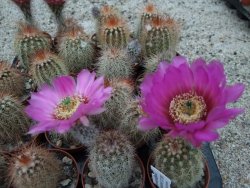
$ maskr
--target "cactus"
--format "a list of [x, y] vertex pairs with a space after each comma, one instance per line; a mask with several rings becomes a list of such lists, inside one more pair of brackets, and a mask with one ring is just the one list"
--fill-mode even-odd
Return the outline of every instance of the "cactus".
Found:
[[122, 132], [128, 136], [130, 140], [133, 144], [138, 146], [138, 143], [139, 145], [141, 141], [147, 142], [150, 139], [157, 137], [160, 133], [159, 129], [158, 128], [150, 130], [151, 131], [141, 131], [137, 128], [138, 126], [140, 117], [144, 114], [144, 113], [140, 104], [139, 103], [138, 99], [133, 99], [127, 103], [127, 105], [123, 111], [122, 119], [120, 128]]
[[133, 39], [135, 40], [130, 41], [127, 46], [127, 52], [130, 59], [131, 59], [132, 65], [136, 65], [141, 63], [142, 62], [141, 59], [142, 61], [141, 50], [142, 52], [141, 44], [140, 44], [138, 39]]
[[87, 147], [91, 148], [95, 142], [96, 139], [99, 134], [100, 131], [99, 130], [95, 125], [85, 126], [81, 124], [78, 124], [72, 128], [70, 132], [69, 132], [72, 137], [77, 140], [82, 144]]
[[143, 10], [140, 16], [140, 19], [138, 24], [137, 33], [137, 37], [140, 38], [141, 36], [142, 31], [143, 33], [143, 29], [148, 23], [152, 18], [158, 14], [158, 10], [157, 9], [153, 4], [149, 3], [148, 3]]
[[128, 184], [131, 177], [135, 162], [134, 155], [135, 152], [134, 149], [126, 137], [117, 131], [109, 131], [105, 132], [98, 137], [95, 144], [93, 148], [90, 152], [90, 167], [96, 176], [99, 184], [104, 187], [115, 188], [119, 188], [128, 187]]
[[92, 64], [95, 51], [94, 47], [93, 46], [90, 42], [89, 38], [82, 28], [78, 25], [71, 19], [69, 19], [64, 22], [65, 27], [61, 29], [61, 30], [58, 34], [57, 39], [58, 37], [58, 46], [59, 56], [63, 57], [68, 68], [70, 72], [78, 73], [81, 69], [91, 68], [91, 64]]
[[112, 93], [111, 98], [105, 103], [105, 107], [107, 109], [102, 113], [94, 117], [94, 119], [93, 119], [97, 126], [104, 129], [114, 129], [119, 128], [119, 127], [121, 123], [121, 119], [123, 112], [124, 108], [128, 105], [127, 104], [131, 99], [133, 95], [134, 90], [134, 86], [132, 82], [129, 80], [124, 79], [122, 80], [117, 80], [107, 81], [107, 82], [112, 88]]
[[35, 83], [40, 87], [42, 84], [47, 83], [49, 84], [56, 76], [65, 75], [69, 74], [65, 64], [63, 60], [56, 55], [48, 51], [42, 50], [37, 52], [36, 53], [31, 59], [30, 74], [34, 80]]
[[0, 96], [0, 141], [2, 144], [7, 143], [17, 143], [21, 138], [28, 130], [29, 124], [30, 126], [30, 121], [26, 116], [23, 111], [23, 107], [22, 106], [15, 98], [10, 95], [1, 93]]
[[178, 41], [179, 29], [179, 27], [176, 21], [169, 17], [166, 17], [158, 15], [153, 17], [143, 29], [143, 32], [141, 33], [141, 37], [139, 37], [140, 42], [142, 46], [142, 50], [144, 57], [149, 57], [153, 55], [155, 55], [162, 52], [171, 51], [175, 52]]
[[108, 48], [102, 51], [102, 54], [97, 63], [97, 73], [100, 75], [104, 75], [106, 79], [110, 79], [109, 80], [117, 78], [117, 79], [121, 79], [130, 78], [133, 74], [133, 69], [131, 59], [130, 59], [126, 49], [114, 48]]
[[40, 50], [45, 49], [49, 50], [51, 48], [52, 42], [50, 35], [37, 29], [37, 28], [28, 24], [20, 24], [20, 27], [16, 38], [14, 47], [17, 54], [23, 66], [28, 70], [29, 68], [29, 60], [30, 56], [34, 54], [35, 52]]
[[126, 47], [128, 42], [129, 37], [129, 33], [128, 28], [126, 24], [123, 19], [118, 16], [114, 15], [110, 15], [104, 20], [103, 21], [102, 25], [100, 25], [100, 29], [98, 33], [97, 34], [97, 38], [102, 48], [109, 47], [114, 47], [119, 48]]
[[49, 7], [53, 13], [54, 13], [59, 24], [63, 23], [62, 11], [64, 7], [65, 1], [66, 0], [45, 0], [45, 1], [49, 6]]
[[156, 168], [160, 170], [160, 171], [171, 179], [175, 187], [182, 188], [186, 188], [195, 187], [195, 184], [199, 182], [204, 174], [204, 163], [201, 151], [193, 147], [184, 141], [183, 139], [177, 138], [174, 139], [169, 137], [168, 135], [165, 135], [162, 140], [156, 147], [154, 153], [154, 163]]
[[16, 96], [21, 96], [24, 94], [25, 88], [25, 80], [24, 76], [19, 73], [18, 71], [13, 68], [11, 68], [10, 64], [9, 64], [6, 62], [1, 62], [0, 60], [0, 88], [1, 92], [8, 93], [10, 93]]
[[39, 147], [35, 146], [30, 146], [23, 149], [11, 157], [10, 164], [8, 168], [10, 178], [12, 182], [13, 187], [18, 188], [56, 188], [59, 182], [61, 174], [62, 166], [61, 168], [61, 163], [54, 155], [54, 154], [48, 151], [44, 148]]
[[32, 23], [32, 16], [31, 12], [30, 3], [31, 0], [12, 0], [20, 9], [23, 13], [25, 17], [26, 21], [29, 21], [27, 22]]
[[6, 180], [7, 174], [7, 164], [6, 160], [2, 154], [0, 154], [0, 187], [3, 188], [8, 188], [7, 183], [7, 178]]

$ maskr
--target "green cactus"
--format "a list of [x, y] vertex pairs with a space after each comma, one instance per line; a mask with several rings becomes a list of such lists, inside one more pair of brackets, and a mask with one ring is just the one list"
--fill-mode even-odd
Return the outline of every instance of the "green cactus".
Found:
[[34, 80], [34, 81], [39, 87], [43, 84], [46, 83], [50, 84], [53, 79], [57, 76], [64, 75], [68, 75], [69, 73], [63, 60], [55, 54], [52, 53], [48, 51], [42, 50], [37, 52], [36, 53], [31, 59], [30, 74]]
[[143, 114], [142, 108], [137, 99], [133, 99], [127, 103], [127, 106], [123, 109], [123, 113], [121, 123], [120, 129], [124, 134], [128, 135], [128, 136], [130, 140], [134, 145], [139, 146], [140, 142], [147, 142], [147, 141], [160, 135], [160, 132], [158, 128], [148, 131], [141, 131], [138, 129], [139, 121], [140, 118]]
[[15, 98], [10, 95], [1, 93], [0, 96], [0, 142], [1, 144], [12, 143], [14, 144], [21, 140], [21, 137], [27, 132], [31, 122], [30, 121], [26, 116], [23, 111], [23, 107]]
[[89, 38], [82, 28], [78, 25], [71, 19], [69, 19], [65, 21], [65, 27], [61, 29], [57, 37], [58, 41], [58, 46], [59, 56], [60, 56], [64, 59], [67, 66], [70, 72], [77, 73], [82, 69], [91, 68], [93, 61], [95, 51], [94, 47], [91, 43]]
[[167, 135], [165, 135], [161, 142], [159, 142], [155, 149], [154, 154], [154, 164], [156, 168], [171, 179], [175, 187], [182, 188], [190, 188], [195, 187], [195, 184], [199, 182], [204, 174], [204, 163], [202, 153], [201, 151], [193, 147], [187, 143], [183, 139], [177, 138], [175, 139], [171, 138]]
[[108, 47], [112, 47], [121, 48], [126, 47], [129, 39], [129, 33], [128, 28], [126, 24], [123, 19], [122, 20], [119, 16], [113, 15], [109, 15], [111, 16], [108, 16], [100, 27], [99, 32], [98, 34], [97, 32], [97, 38], [102, 48]]
[[11, 68], [9, 63], [0, 61], [0, 88], [1, 92], [8, 93], [10, 93], [16, 96], [21, 96], [24, 94], [25, 90], [25, 78], [23, 75], [13, 68]]
[[149, 22], [144, 28], [142, 34], [141, 32], [141, 37], [139, 37], [140, 42], [142, 45], [142, 50], [143, 54], [145, 57], [149, 57], [156, 54], [168, 51], [176, 51], [176, 47], [178, 42], [178, 25], [175, 20], [172, 19], [168, 17], [160, 16], [162, 15], [158, 15], [154, 17], [149, 21]]
[[12, 182], [13, 187], [18, 188], [55, 188], [58, 186], [61, 175], [62, 168], [61, 166], [61, 162], [55, 157], [53, 153], [49, 152], [47, 149], [35, 146], [30, 146], [23, 149], [11, 157], [10, 164], [8, 168], [10, 178]]
[[8, 188], [7, 183], [7, 165], [8, 167], [7, 162], [6, 160], [2, 154], [0, 154], [0, 187], [3, 188]]
[[133, 95], [134, 90], [134, 86], [130, 80], [122, 79], [124, 80], [115, 79], [117, 80], [113, 80], [108, 83], [112, 88], [112, 93], [111, 97], [105, 104], [105, 106], [106, 110], [102, 113], [94, 117], [94, 121], [98, 127], [105, 129], [118, 129], [121, 124], [121, 118], [123, 114], [123, 111], [127, 104], [131, 99]]
[[14, 47], [17, 54], [21, 62], [25, 69], [29, 70], [30, 63], [29, 58], [36, 52], [40, 50], [45, 49], [49, 50], [52, 46], [52, 41], [50, 35], [46, 33], [41, 31], [33, 26], [28, 24], [20, 24], [19, 30], [17, 35], [16, 38]]
[[130, 59], [126, 49], [114, 48], [108, 48], [104, 50], [103, 49], [102, 54], [97, 63], [97, 73], [100, 75], [104, 75], [106, 79], [110, 79], [108, 80], [115, 79], [123, 79], [132, 77], [133, 73], [133, 69], [131, 59]]
[[133, 167], [134, 169], [135, 160], [134, 156], [135, 152], [134, 149], [126, 137], [117, 131], [109, 131], [101, 134], [97, 139], [95, 144], [93, 148], [90, 152], [90, 167], [96, 176], [99, 184], [104, 187], [115, 188], [119, 188], [128, 187], [129, 181], [132, 175]]

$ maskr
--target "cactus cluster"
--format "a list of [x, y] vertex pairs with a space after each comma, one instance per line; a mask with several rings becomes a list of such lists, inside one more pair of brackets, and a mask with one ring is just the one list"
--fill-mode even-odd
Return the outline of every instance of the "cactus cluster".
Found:
[[35, 27], [29, 24], [21, 23], [23, 24], [20, 24], [19, 30], [16, 38], [14, 47], [17, 54], [22, 64], [28, 71], [30, 64], [29, 58], [37, 52], [37, 51], [45, 49], [46, 50], [50, 50], [52, 43], [52, 41], [50, 35], [46, 33], [41, 31]]
[[199, 182], [204, 174], [204, 163], [201, 151], [193, 147], [180, 138], [173, 139], [166, 135], [165, 135], [160, 143], [159, 142], [155, 149], [153, 159], [154, 157], [154, 164], [156, 168], [160, 170], [160, 171], [171, 179], [175, 187], [182, 188], [187, 188], [194, 187], [197, 182]]
[[98, 75], [104, 75], [106, 79], [110, 80], [115, 79], [128, 79], [132, 77], [133, 75], [133, 69], [131, 60], [128, 54], [126, 49], [116, 48], [111, 47], [102, 51], [102, 54], [97, 63], [97, 71]]
[[119, 188], [128, 187], [129, 181], [131, 177], [135, 161], [134, 157], [134, 153], [135, 153], [134, 149], [126, 137], [117, 131], [109, 131], [103, 133], [98, 137], [94, 146], [90, 152], [90, 167], [96, 175], [98, 183], [104, 187], [115, 188]]
[[0, 96], [0, 142], [1, 144], [8, 143], [15, 143], [19, 140], [21, 140], [22, 135], [25, 134], [28, 130], [29, 126], [31, 122], [30, 121], [26, 116], [23, 111], [23, 108], [21, 104], [15, 98], [8, 94], [1, 93]]
[[58, 42], [57, 49], [59, 52], [59, 56], [60, 56], [64, 59], [67, 66], [70, 72], [78, 73], [81, 69], [91, 68], [91, 66], [93, 62], [94, 54], [94, 49], [95, 51], [93, 44], [92, 45], [88, 36], [84, 31], [83, 28], [78, 25], [74, 20], [70, 19], [69, 19], [64, 22], [64, 26], [61, 29], [57, 36]]
[[25, 77], [19, 72], [13, 68], [11, 68], [10, 64], [6, 62], [1, 62], [0, 60], [0, 88], [1, 92], [7, 93], [11, 93], [16, 96], [21, 96], [24, 94], [25, 86]]
[[63, 60], [57, 55], [46, 50], [40, 50], [34, 54], [30, 61], [31, 65], [30, 66], [30, 74], [34, 81], [39, 87], [43, 84], [46, 83], [50, 84], [53, 79], [57, 76], [64, 75], [68, 75], [68, 73], [69, 73]]
[[35, 146], [31, 146], [24, 148], [20, 151], [12, 156], [10, 160], [10, 164], [8, 168], [9, 177], [12, 181], [13, 187], [18, 188], [53, 188], [57, 187], [58, 183], [60, 179], [62, 167], [61, 168], [61, 163], [54, 155], [54, 154], [43, 148]]

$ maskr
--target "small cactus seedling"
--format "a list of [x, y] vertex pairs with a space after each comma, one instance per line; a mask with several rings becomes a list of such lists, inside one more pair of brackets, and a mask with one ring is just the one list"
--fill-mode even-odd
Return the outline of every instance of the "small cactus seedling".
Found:
[[111, 81], [107, 81], [107, 85], [111, 86], [112, 88], [112, 93], [111, 97], [105, 104], [105, 106], [106, 110], [102, 113], [98, 115], [94, 118], [94, 120], [97, 126], [104, 129], [118, 129], [121, 123], [121, 118], [123, 114], [123, 111], [127, 104], [131, 99], [133, 97], [134, 87], [133, 83], [129, 80], [123, 79], [121, 80], [117, 79]]
[[135, 162], [134, 155], [135, 152], [134, 149], [126, 137], [117, 131], [109, 131], [103, 133], [99, 135], [93, 148], [90, 152], [90, 167], [96, 175], [98, 183], [103, 187], [114, 188], [119, 188], [128, 187], [128, 184], [131, 177]]
[[36, 52], [36, 53], [31, 59], [30, 74], [32, 77], [34, 81], [39, 87], [43, 84], [46, 83], [50, 84], [53, 79], [57, 76], [63, 75], [67, 75], [68, 73], [66, 66], [64, 62], [61, 58], [54, 54], [48, 51], [43, 50]]
[[59, 32], [57, 37], [58, 41], [58, 46], [59, 56], [63, 57], [68, 68], [70, 72], [76, 73], [83, 69], [90, 68], [92, 64], [95, 51], [94, 47], [93, 46], [90, 42], [90, 40], [86, 33], [84, 32], [83, 28], [78, 25], [72, 20], [70, 19], [64, 22], [65, 27], [60, 30], [62, 31]]
[[121, 127], [120, 126], [121, 132], [122, 132], [128, 136], [131, 142], [135, 145], [140, 146], [137, 144], [141, 144], [140, 142], [142, 141], [147, 142], [149, 139], [154, 138], [160, 134], [160, 132], [158, 128], [148, 131], [141, 131], [138, 129], [139, 121], [140, 117], [145, 113], [142, 110], [142, 108], [137, 99], [134, 99], [128, 102], [123, 112], [124, 112], [122, 116]]
[[140, 42], [142, 45], [142, 50], [143, 54], [145, 57], [149, 57], [156, 54], [168, 51], [175, 51], [178, 41], [178, 33], [179, 27], [175, 20], [171, 19], [173, 18], [158, 15], [154, 17], [144, 26], [142, 34], [141, 32], [141, 37], [139, 37]]
[[55, 15], [58, 22], [60, 25], [63, 22], [62, 11], [64, 7], [65, 1], [66, 0], [44, 0], [49, 6], [51, 10]]
[[1, 153], [0, 155], [0, 186], [1, 188], [5, 188], [9, 187], [7, 185], [7, 178], [6, 180], [7, 174], [7, 163], [5, 158]]
[[97, 38], [102, 48], [109, 47], [114, 47], [119, 48], [126, 47], [128, 42], [129, 37], [129, 33], [128, 28], [126, 24], [123, 19], [118, 16], [114, 15], [109, 15], [111, 16], [108, 16], [100, 27], [100, 30], [97, 36]]
[[201, 180], [204, 173], [204, 163], [201, 151], [193, 147], [187, 143], [183, 139], [177, 138], [175, 139], [171, 138], [167, 135], [165, 135], [160, 143], [159, 142], [154, 152], [154, 163], [156, 168], [171, 179], [175, 187], [186, 188], [195, 187], [195, 184]]
[[10, 66], [11, 65], [6, 62], [1, 62], [0, 60], [0, 88], [1, 92], [8, 93], [10, 93], [16, 96], [21, 96], [24, 94], [25, 88], [25, 77], [15, 69]]
[[21, 138], [28, 130], [29, 124], [30, 126], [30, 121], [26, 116], [23, 111], [23, 108], [21, 104], [15, 98], [10, 95], [1, 93], [0, 96], [0, 142], [4, 144], [5, 143], [17, 143]]
[[32, 26], [28, 24], [20, 24], [20, 26], [15, 42], [15, 50], [23, 66], [28, 70], [30, 65], [29, 60], [30, 56], [34, 54], [36, 52], [40, 50], [45, 49], [49, 50], [51, 48], [52, 42], [50, 35], [46, 33], [41, 31], [33, 26]]
[[113, 79], [121, 79], [130, 78], [133, 74], [133, 69], [131, 59], [130, 59], [126, 49], [114, 48], [107, 48], [102, 51], [102, 54], [97, 63], [97, 73], [100, 75], [104, 75], [106, 79], [110, 80]]
[[53, 153], [47, 151], [47, 149], [35, 146], [30, 146], [23, 149], [17, 153], [12, 156], [8, 171], [13, 187], [18, 188], [56, 188], [60, 179], [61, 173], [61, 164], [59, 160], [55, 157]]
[[85, 126], [79, 123], [70, 130], [72, 131], [69, 132], [72, 137], [77, 140], [82, 144], [87, 147], [91, 148], [95, 142], [100, 132], [98, 128], [94, 125], [91, 124], [90, 126]]
[[31, 12], [30, 3], [31, 0], [11, 0], [20, 8], [24, 15], [27, 22], [28, 21], [30, 24], [32, 21], [32, 16]]

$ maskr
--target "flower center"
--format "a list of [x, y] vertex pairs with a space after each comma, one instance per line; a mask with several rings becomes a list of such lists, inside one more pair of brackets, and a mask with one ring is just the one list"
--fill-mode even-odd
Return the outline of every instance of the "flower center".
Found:
[[170, 103], [169, 111], [170, 115], [174, 121], [175, 122], [177, 122], [185, 124], [196, 122], [202, 119], [206, 114], [206, 104], [202, 96], [199, 96], [192, 92], [188, 92], [190, 93], [186, 93], [179, 95], [175, 96], [171, 102]]
[[88, 103], [88, 101], [87, 97], [84, 97], [75, 96], [71, 97], [67, 97], [63, 99], [55, 109], [54, 114], [55, 118], [61, 120], [69, 119], [77, 109], [81, 103]]

